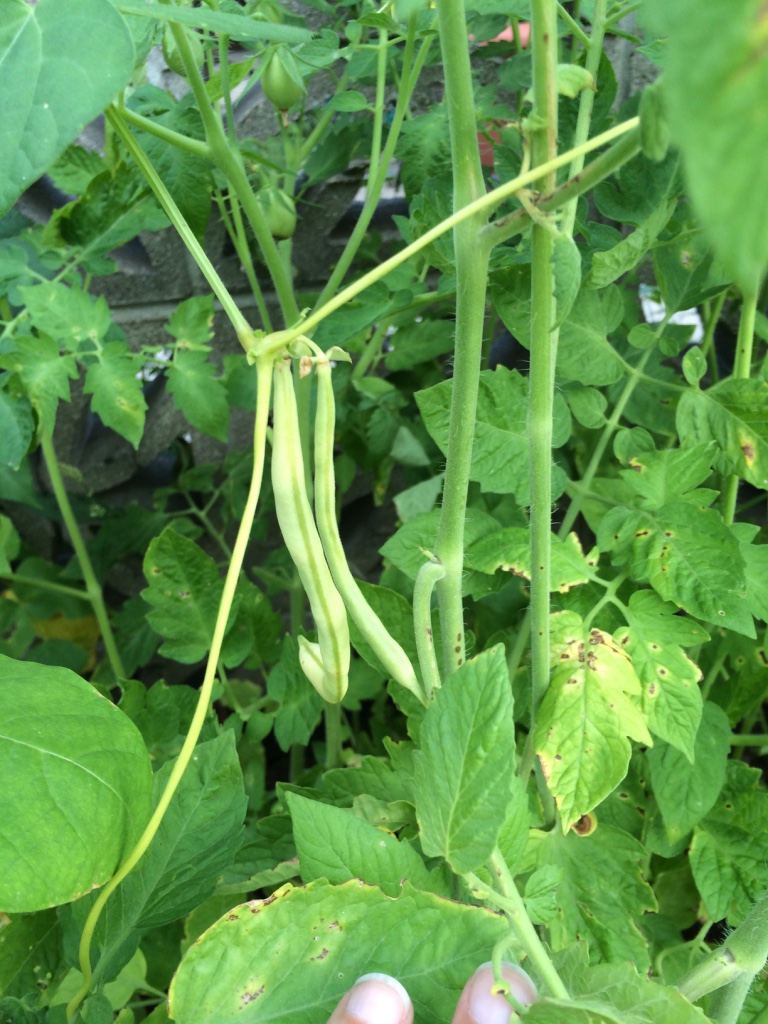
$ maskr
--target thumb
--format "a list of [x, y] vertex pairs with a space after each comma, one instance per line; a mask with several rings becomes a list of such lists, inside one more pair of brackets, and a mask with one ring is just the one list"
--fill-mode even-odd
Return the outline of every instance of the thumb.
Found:
[[[493, 994], [494, 980], [492, 965], [488, 963], [478, 968], [474, 975], [468, 981], [459, 1000], [452, 1024], [506, 1024], [519, 1018], [503, 995]], [[536, 987], [526, 972], [520, 966], [504, 961], [502, 965], [502, 976], [510, 985], [510, 991], [515, 1000], [524, 1007], [536, 1001], [538, 994]]]
[[361, 977], [342, 999], [329, 1019], [328, 1024], [413, 1024], [413, 1009], [411, 1001], [405, 989], [396, 979], [384, 974], [369, 974]]

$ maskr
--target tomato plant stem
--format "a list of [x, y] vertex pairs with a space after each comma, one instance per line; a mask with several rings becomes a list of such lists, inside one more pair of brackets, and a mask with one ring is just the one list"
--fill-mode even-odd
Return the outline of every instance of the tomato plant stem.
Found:
[[117, 679], [125, 678], [125, 672], [109, 620], [101, 586], [97, 579], [65, 487], [53, 444], [52, 433], [44, 427], [40, 434], [40, 447], [56, 500], [82, 572], [86, 588], [87, 598], [90, 602], [100, 629], [108, 659], [113, 672]]
[[[530, 591], [531, 633], [531, 729], [533, 733], [536, 713], [548, 686], [549, 672], [549, 636], [551, 529], [552, 424], [557, 333], [554, 329], [556, 314], [554, 297], [553, 248], [554, 229], [546, 224], [534, 223], [532, 231], [531, 315], [529, 397], [527, 426], [529, 435], [531, 582]], [[556, 36], [555, 7], [551, 0], [534, 0], [532, 7], [533, 95], [532, 121], [538, 126], [531, 134], [533, 167], [545, 165], [555, 156], [557, 143]], [[551, 191], [555, 184], [554, 171], [548, 169], [536, 184], [540, 190]]]
[[[750, 378], [758, 296], [756, 289], [744, 294], [738, 333], [733, 375], [734, 380], [745, 380]], [[729, 525], [733, 523], [735, 512], [740, 479], [739, 474], [732, 474], [727, 477], [723, 497], [723, 520]]]

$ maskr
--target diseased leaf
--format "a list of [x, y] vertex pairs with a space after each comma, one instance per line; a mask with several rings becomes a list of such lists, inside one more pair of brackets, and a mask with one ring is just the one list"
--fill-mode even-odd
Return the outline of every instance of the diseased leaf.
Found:
[[634, 580], [648, 580], [662, 599], [671, 601], [689, 613], [717, 625], [721, 625], [749, 636], [755, 636], [753, 621], [747, 603], [743, 562], [736, 539], [716, 511], [677, 500], [652, 513], [620, 507], [609, 510], [598, 527], [598, 540], [601, 550], [611, 551], [614, 564], [626, 566]]
[[60, 282], [48, 282], [19, 289], [31, 323], [40, 332], [51, 336], [62, 348], [73, 351], [84, 341], [96, 343], [106, 335], [111, 323], [111, 315], [105, 299], [101, 297], [95, 298], [77, 287], [70, 287]]
[[[702, 715], [702, 698], [698, 683], [703, 674], [676, 643], [663, 639], [663, 629], [656, 631], [653, 622], [649, 623], [643, 616], [637, 617], [630, 610], [628, 614], [629, 628], [615, 633], [615, 639], [626, 648], [632, 659], [634, 669], [643, 684], [643, 705], [651, 732], [681, 751], [692, 763], [694, 755], [694, 741]], [[641, 593], [654, 594], [650, 590]]]
[[724, 473], [734, 473], [759, 488], [768, 489], [768, 381], [757, 379], [728, 379], [704, 391], [693, 389], [684, 392], [678, 405], [677, 424], [682, 444], [715, 441], [722, 453], [717, 466]]
[[74, 356], [62, 354], [57, 343], [47, 336], [33, 337], [14, 338], [15, 351], [0, 357], [0, 367], [19, 374], [27, 395], [46, 429], [53, 430], [59, 400], [70, 401], [69, 381], [79, 376]]
[[585, 630], [581, 619], [572, 613], [559, 613], [551, 617], [553, 631], [551, 653], [553, 664], [549, 685], [536, 722], [534, 742], [548, 786], [557, 803], [564, 832], [601, 802], [626, 775], [631, 753], [630, 739], [652, 745], [640, 699], [642, 686], [624, 649], [607, 634], [597, 629]]
[[[170, 1012], [176, 1024], [222, 1024], [235, 1012], [242, 1024], [255, 1024], [266, 1017], [277, 1024], [326, 1019], [357, 977], [376, 971], [394, 976], [407, 988], [420, 1024], [448, 1024], [467, 978], [489, 956], [495, 942], [506, 932], [503, 919], [492, 912], [408, 889], [394, 901], [375, 888], [355, 880], [336, 886], [316, 881], [303, 888], [284, 887], [268, 899], [238, 906], [210, 928], [187, 953], [170, 987]], [[220, 969], [225, 956], [228, 970]]]
[[508, 779], [514, 767], [514, 727], [510, 686], [503, 646], [497, 645], [469, 661], [448, 678], [425, 715], [421, 728], [421, 750], [416, 753], [416, 808], [423, 850], [429, 856], [443, 856], [457, 873], [474, 871], [489, 858], [496, 844], [510, 796]]
[[561, 950], [572, 945], [575, 936], [588, 940], [591, 959], [596, 960], [631, 960], [640, 971], [646, 970], [649, 963], [648, 945], [638, 926], [643, 914], [657, 909], [653, 892], [644, 877], [649, 871], [649, 854], [636, 839], [614, 826], [599, 824], [591, 835], [582, 837], [571, 831], [564, 835], [555, 829], [549, 832], [532, 831], [526, 855], [520, 871], [527, 872], [534, 868], [555, 867], [562, 872], [562, 882], [556, 890], [556, 912], [547, 923], [553, 950]]
[[[516, 527], [507, 527], [485, 535], [467, 547], [465, 551], [465, 566], [478, 571], [491, 574], [499, 570], [503, 570], [530, 580], [531, 576], [530, 561], [530, 534], [527, 529]], [[565, 540], [553, 535], [551, 539], [551, 557], [550, 590], [566, 593], [573, 587], [586, 583], [593, 577], [596, 560], [596, 555], [584, 556], [577, 534], [571, 532]]]
[[105, 425], [125, 437], [137, 449], [143, 434], [147, 406], [142, 390], [142, 384], [136, 375], [140, 365], [140, 358], [133, 354], [122, 340], [105, 343], [98, 353], [98, 361], [91, 363], [87, 372], [84, 387], [85, 394], [92, 394], [92, 408]]
[[0, 932], [0, 993], [5, 997], [22, 998], [32, 992], [37, 992], [40, 979], [55, 979], [63, 959], [60, 927], [56, 910], [45, 910], [37, 913], [14, 915], [4, 923]]
[[700, 504], [700, 492], [687, 494], [710, 476], [714, 451], [713, 444], [699, 444], [692, 447], [645, 452], [632, 457], [628, 461], [628, 469], [621, 471], [621, 475], [642, 499], [639, 507], [650, 510], [657, 509], [678, 497]]
[[174, 402], [192, 426], [222, 441], [226, 441], [229, 423], [229, 406], [226, 387], [222, 381], [215, 376], [216, 370], [205, 352], [178, 350], [166, 371], [169, 392], [173, 395]]

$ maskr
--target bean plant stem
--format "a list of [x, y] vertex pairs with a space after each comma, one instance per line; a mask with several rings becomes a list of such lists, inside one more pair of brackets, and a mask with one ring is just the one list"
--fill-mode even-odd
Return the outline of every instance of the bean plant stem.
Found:
[[[750, 378], [758, 296], [758, 290], [757, 288], [744, 294], [738, 333], [733, 375], [735, 380], [745, 380]], [[738, 474], [734, 473], [727, 477], [723, 497], [723, 519], [727, 525], [733, 524], [740, 479]]]
[[[290, 273], [286, 270], [275, 241], [268, 228], [262, 210], [248, 181], [239, 152], [227, 137], [219, 115], [212, 107], [183, 26], [170, 22], [170, 28], [187, 73], [187, 77], [200, 113], [212, 159], [228, 179], [239, 200], [258, 243], [273, 282], [286, 324], [293, 324], [298, 318], [299, 314]], [[160, 0], [165, 5], [171, 0]]]
[[[549, 619], [550, 603], [552, 424], [557, 333], [553, 331], [556, 315], [554, 296], [553, 253], [553, 228], [545, 224], [534, 223], [532, 230], [531, 316], [529, 398], [527, 423], [529, 436], [531, 577], [530, 596], [531, 624], [531, 733], [534, 729], [536, 713], [548, 686], [549, 674]], [[556, 7], [551, 0], [534, 0], [532, 8], [533, 102], [532, 119], [542, 127], [531, 133], [533, 167], [545, 165], [555, 156], [557, 143], [556, 36]], [[554, 171], [550, 170], [536, 183], [540, 191], [551, 191], [555, 185]]]
[[112, 106], [105, 111], [106, 119], [131, 154], [181, 239], [187, 247], [229, 319], [239, 337], [250, 332], [250, 327], [225, 286], [160, 177], [141, 147], [130, 131], [123, 116], [123, 109]]
[[86, 595], [92, 607], [101, 632], [108, 659], [113, 672], [117, 679], [125, 678], [125, 672], [110, 623], [101, 587], [97, 579], [65, 487], [53, 443], [52, 432], [44, 428], [40, 435], [40, 447], [56, 500], [82, 572], [86, 590]]
[[[481, 363], [487, 277], [490, 248], [478, 242], [478, 232], [488, 218], [481, 208], [455, 225], [453, 235], [457, 286], [454, 368], [450, 410], [444, 494], [434, 554], [445, 568], [445, 575], [437, 584], [445, 676], [449, 675], [465, 660], [465, 643], [462, 594], [464, 526]], [[453, 211], [460, 211], [484, 196], [486, 191], [481, 168], [464, 4], [462, 0], [442, 0], [438, 5], [438, 26], [445, 78], [445, 98], [449, 124], [454, 188]]]
[[116, 873], [101, 889], [86, 920], [80, 940], [79, 957], [83, 980], [81, 987], [67, 1006], [67, 1019], [71, 1021], [90, 989], [92, 974], [90, 947], [95, 928], [104, 907], [111, 894], [140, 861], [156, 834], [193, 754], [207, 715], [228, 620], [243, 563], [260, 492], [263, 474], [272, 377], [271, 359], [265, 357], [257, 365], [257, 392], [254, 428], [254, 460], [249, 490], [225, 579], [203, 680], [190, 726], [161, 796], [147, 826], [133, 849]]
[[[503, 201], [530, 185], [547, 172], [567, 166], [579, 151], [589, 153], [637, 128], [640, 119], [634, 117], [585, 142], [583, 146], [569, 151], [556, 157], [546, 165], [523, 173], [458, 210], [394, 255], [350, 284], [303, 320], [282, 335], [280, 345], [287, 345], [303, 334], [307, 334], [318, 324], [410, 258], [457, 225], [481, 212], [489, 212], [498, 207]], [[478, 243], [488, 233], [483, 231], [478, 237]]]

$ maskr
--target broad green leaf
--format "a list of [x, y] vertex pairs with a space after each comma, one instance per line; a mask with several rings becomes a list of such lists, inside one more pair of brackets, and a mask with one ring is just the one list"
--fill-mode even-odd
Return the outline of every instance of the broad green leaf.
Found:
[[[360, 580], [358, 584], [365, 599], [379, 617], [389, 632], [401, 646], [415, 666], [418, 659], [415, 642], [412, 607], [405, 597], [388, 588], [370, 584]], [[388, 674], [379, 661], [374, 652], [351, 618], [349, 623], [351, 643], [368, 664], [379, 671], [386, 678]]]
[[0, 357], [0, 367], [19, 374], [27, 395], [46, 429], [53, 431], [59, 399], [70, 401], [70, 380], [79, 377], [74, 356], [62, 354], [59, 346], [51, 337], [43, 336], [37, 338], [24, 336], [14, 339], [15, 351]]
[[451, 351], [454, 346], [454, 333], [450, 324], [443, 320], [423, 320], [399, 329], [389, 340], [392, 348], [385, 358], [385, 365], [392, 371], [411, 369], [415, 366], [431, 361]]
[[548, 786], [558, 805], [564, 832], [601, 802], [625, 778], [631, 753], [630, 739], [653, 745], [639, 701], [642, 686], [624, 649], [606, 633], [597, 629], [585, 630], [579, 617], [570, 612], [552, 615], [553, 629], [560, 631], [553, 636], [552, 649], [553, 666], [549, 687], [537, 719], [534, 740]]
[[[493, 371], [481, 371], [470, 478], [479, 482], [482, 490], [500, 494], [513, 493], [521, 504], [528, 504], [530, 499], [530, 485], [528, 469], [527, 379], [514, 370], [498, 367]], [[451, 394], [454, 383], [452, 379], [416, 393], [415, 397], [427, 429], [443, 453], [447, 451]], [[570, 417], [565, 402], [556, 395], [553, 425], [553, 447], [563, 446], [570, 434]], [[553, 466], [554, 497], [562, 493], [565, 483], [565, 475], [560, 467]]]
[[691, 389], [684, 392], [678, 405], [677, 424], [682, 444], [716, 441], [722, 453], [718, 468], [724, 473], [735, 473], [755, 486], [768, 490], [768, 381], [757, 379], [742, 380], [728, 379], [704, 391]]
[[91, 407], [105, 425], [124, 437], [137, 449], [143, 434], [147, 406], [142, 390], [142, 382], [136, 376], [140, 361], [122, 341], [109, 341], [98, 351], [98, 361], [91, 363], [87, 372], [84, 387], [85, 393], [93, 395]]
[[177, 349], [176, 354], [166, 370], [168, 392], [172, 394], [174, 402], [192, 426], [222, 441], [226, 441], [229, 427], [229, 407], [226, 388], [223, 382], [216, 377], [216, 369], [204, 352]]
[[[465, 566], [478, 571], [491, 574], [499, 570], [506, 571], [529, 580], [531, 576], [530, 559], [530, 533], [527, 529], [516, 527], [507, 527], [485, 535], [467, 547], [465, 553]], [[566, 593], [573, 587], [586, 583], [593, 577], [596, 560], [595, 556], [585, 557], [576, 533], [571, 533], [564, 540], [553, 534], [551, 541], [550, 590]]]
[[[631, 604], [628, 613], [629, 628], [615, 633], [615, 639], [626, 648], [632, 659], [634, 668], [643, 685], [643, 705], [651, 732], [679, 750], [692, 762], [694, 755], [694, 741], [702, 715], [702, 697], [698, 684], [702, 673], [675, 642], [664, 639], [663, 628], [655, 628], [660, 619], [633, 615]], [[649, 594], [658, 600], [652, 591], [635, 592]]]
[[411, 776], [401, 771], [396, 771], [382, 760], [366, 754], [362, 759], [359, 766], [326, 771], [323, 776], [323, 789], [335, 803], [344, 806], [349, 806], [355, 796], [362, 794], [370, 795], [387, 802], [412, 800]]
[[437, 175], [446, 173], [450, 168], [450, 139], [447, 113], [443, 104], [434, 109], [405, 121], [397, 143], [395, 155], [401, 162], [403, 183], [409, 201], [422, 192], [425, 182]]
[[0, 211], [6, 210], [27, 187], [39, 178], [83, 128], [96, 117], [129, 80], [134, 66], [133, 45], [126, 25], [109, 0], [79, 0], [75, 8], [66, 0], [43, 0], [32, 6], [20, 0], [2, 0], [0, 19], [0, 134], [4, 140], [0, 152]]
[[593, 253], [591, 268], [585, 279], [585, 287], [599, 289], [607, 286], [632, 269], [639, 263], [665, 226], [673, 212], [676, 205], [676, 199], [663, 201], [645, 222], [610, 250]]
[[35, 427], [31, 404], [26, 397], [13, 397], [7, 390], [0, 388], [0, 437], [2, 437], [2, 452], [0, 456], [0, 462], [14, 470], [18, 470], [30, 446]]
[[697, 221], [680, 224], [680, 233], [666, 244], [657, 244], [653, 252], [653, 264], [657, 283], [667, 312], [671, 313], [690, 308], [723, 291], [729, 282], [727, 275], [714, 262], [711, 250], [701, 232]]
[[[200, 661], [209, 650], [223, 587], [223, 581], [213, 560], [192, 541], [168, 527], [150, 543], [142, 566], [149, 586], [140, 594], [153, 609], [146, 617], [151, 626], [164, 640], [160, 650], [169, 657], [186, 664]], [[230, 629], [236, 617], [240, 595], [236, 595], [230, 618]]]
[[21, 540], [17, 531], [10, 518], [0, 513], [0, 572], [11, 574], [11, 562], [18, 557], [21, 547]]
[[405, 880], [415, 889], [449, 895], [441, 875], [428, 870], [423, 860], [407, 841], [400, 841], [392, 834], [366, 823], [347, 810], [287, 793], [286, 798], [291, 815], [303, 882], [324, 878], [336, 885], [355, 878], [379, 887], [389, 897], [398, 897]]
[[574, 418], [582, 425], [590, 429], [598, 429], [604, 426], [606, 422], [605, 411], [607, 407], [607, 400], [603, 392], [591, 387], [575, 386], [565, 391], [565, 396]]
[[289, 635], [285, 635], [279, 660], [270, 672], [267, 681], [267, 692], [270, 698], [279, 702], [279, 708], [275, 719], [274, 730], [275, 738], [283, 751], [287, 751], [295, 744], [306, 745], [320, 721], [322, 714], [322, 701], [317, 692], [308, 682], [299, 664], [297, 642]]
[[649, 872], [649, 855], [640, 842], [618, 828], [598, 823], [598, 827], [590, 836], [578, 836], [573, 830], [562, 836], [557, 828], [549, 832], [532, 831], [526, 855], [520, 870], [527, 872], [535, 868], [556, 867], [561, 871], [563, 880], [557, 891], [557, 912], [548, 924], [551, 945], [555, 951], [572, 945], [575, 935], [588, 940], [591, 958], [598, 961], [631, 960], [640, 971], [647, 969], [649, 958], [647, 944], [638, 927], [643, 914], [657, 910], [652, 890], [645, 879]]
[[253, 1024], [266, 1020], [279, 1024], [314, 1024], [328, 1018], [341, 997], [360, 975], [378, 971], [396, 977], [409, 991], [419, 1024], [449, 1024], [464, 983], [479, 964], [489, 959], [494, 943], [505, 933], [506, 925], [498, 915], [477, 907], [464, 905], [430, 894], [408, 890], [394, 901], [377, 889], [355, 880], [336, 886], [316, 881], [304, 888], [283, 887], [266, 901], [254, 901], [234, 909], [205, 933], [184, 957], [170, 988], [170, 1013], [176, 1024], [226, 1024], [235, 1013], [242, 1024]]
[[13, 996], [21, 998], [31, 993], [38, 993], [41, 980], [50, 986], [59, 971], [63, 958], [61, 946], [61, 935], [57, 913], [53, 910], [45, 910], [34, 914], [13, 915], [4, 923], [0, 923], [0, 992], [4, 996]]
[[699, 1007], [691, 1004], [676, 988], [663, 985], [648, 975], [637, 961], [631, 963], [597, 964], [585, 972], [578, 972], [569, 987], [572, 998], [569, 1002], [545, 998], [534, 1003], [526, 1013], [526, 1020], [533, 1024], [651, 1024], [707, 1024]]
[[49, 335], [63, 348], [73, 351], [83, 342], [89, 341], [95, 344], [104, 337], [110, 327], [111, 315], [104, 297], [95, 298], [77, 287], [70, 287], [59, 282], [47, 282], [32, 286], [19, 288], [19, 291], [24, 301], [30, 321], [38, 331]]
[[416, 807], [423, 850], [428, 856], [443, 856], [457, 874], [474, 871], [488, 860], [496, 844], [510, 797], [509, 775], [513, 769], [515, 752], [511, 691], [503, 647], [498, 645], [469, 661], [447, 679], [427, 713], [421, 727], [421, 750], [416, 753]]
[[633, 579], [648, 581], [663, 600], [671, 601], [692, 615], [747, 635], [754, 636], [754, 625], [747, 603], [743, 562], [736, 539], [716, 511], [680, 501], [667, 504], [653, 513], [614, 507], [604, 517], [598, 528], [598, 541], [602, 550], [611, 551], [614, 564], [626, 565]]
[[753, 287], [768, 265], [768, 199], [754, 190], [754, 183], [768, 177], [768, 125], [756, 115], [768, 90], [768, 64], [764, 59], [764, 10], [761, 0], [712, 0], [703, 6], [696, 0], [678, 0], [674, 5], [662, 0], [652, 0], [644, 9], [658, 35], [668, 36], [665, 55], [664, 96], [672, 138], [683, 154], [688, 189], [702, 223], [723, 263], [740, 286]]
[[46, 236], [52, 244], [74, 246], [81, 250], [83, 259], [99, 259], [133, 239], [142, 231], [157, 231], [168, 225], [168, 220], [142, 178], [132, 169], [120, 164], [115, 171], [106, 170], [93, 177], [81, 198], [57, 210], [46, 228]]
[[608, 334], [616, 329], [623, 316], [623, 303], [615, 301], [616, 289], [598, 292], [585, 286], [580, 292], [570, 312], [561, 326], [557, 358], [557, 371], [562, 377], [588, 385], [600, 386], [613, 383], [623, 377], [624, 372], [620, 359], [608, 339]]
[[705, 643], [710, 640], [709, 634], [696, 622], [686, 616], [679, 615], [674, 604], [665, 602], [652, 590], [637, 590], [630, 596], [628, 621], [631, 628], [648, 635], [660, 643], [671, 645], [678, 644], [684, 648]]
[[707, 912], [713, 920], [727, 919], [732, 926], [741, 922], [768, 884], [768, 795], [762, 787], [760, 770], [749, 767], [742, 762], [731, 760], [729, 764], [725, 785], [715, 805], [696, 830], [690, 851], [690, 860], [693, 874]]
[[682, 498], [699, 503], [699, 493], [686, 494], [711, 476], [711, 465], [715, 452], [712, 444], [698, 444], [687, 448], [671, 449], [641, 453], [628, 459], [628, 469], [621, 471], [621, 475], [641, 498], [640, 508], [650, 510], [658, 509], [677, 498]]
[[68, 902], [105, 883], [132, 846], [149, 817], [151, 772], [148, 754], [139, 733], [131, 721], [83, 679], [66, 669], [16, 662], [0, 656], [0, 776], [6, 781], [0, 794], [0, 904], [6, 912], [29, 912]]
[[[149, 849], [136, 868], [121, 885], [119, 898], [108, 904], [95, 934], [95, 943], [101, 954], [94, 974], [97, 980], [108, 981], [118, 976], [130, 956], [136, 929], [156, 928], [183, 917], [210, 896], [220, 875], [230, 866], [241, 843], [247, 804], [234, 733], [228, 730], [210, 741], [198, 745]], [[153, 782], [153, 802], [156, 807], [176, 761], [169, 761], [155, 774]], [[91, 899], [79, 902], [73, 909], [75, 921], [81, 924], [92, 906]]]
[[[433, 551], [439, 523], [440, 510], [434, 511], [417, 516], [402, 525], [397, 531], [380, 549], [381, 554], [409, 578], [415, 579], [419, 570], [426, 560], [423, 550]], [[481, 536], [498, 529], [498, 521], [481, 510], [469, 508], [466, 513], [465, 524], [465, 546], [468, 547]], [[471, 592], [474, 573], [468, 573], [463, 577], [463, 590], [465, 594]]]
[[569, 314], [577, 297], [581, 283], [581, 254], [571, 235], [556, 231], [554, 235], [551, 262], [553, 266], [554, 288], [554, 295], [556, 306], [556, 319], [554, 327], [559, 326]]
[[86, 190], [91, 180], [106, 168], [106, 163], [103, 157], [97, 152], [76, 144], [72, 144], [68, 147], [48, 170], [48, 175], [59, 189], [69, 195], [82, 195]]
[[696, 735], [693, 760], [666, 743], [659, 743], [647, 754], [654, 794], [662, 817], [669, 842], [674, 844], [684, 837], [705, 816], [715, 803], [725, 780], [727, 759], [730, 752], [730, 727], [725, 713], [716, 704], [705, 702], [700, 725]]
[[[139, 137], [140, 143], [185, 219], [199, 240], [203, 241], [211, 210], [212, 162], [149, 133], [140, 132]], [[191, 92], [178, 103], [160, 89], [146, 86], [131, 97], [131, 105], [139, 113], [148, 116], [157, 125], [196, 140], [203, 140], [205, 136], [201, 118]]]
[[679, 160], [677, 153], [672, 153], [663, 161], [658, 163], [639, 155], [623, 165], [614, 177], [597, 185], [593, 193], [597, 208], [603, 216], [612, 220], [639, 226], [648, 220], [664, 200], [678, 191], [678, 176], [677, 167]]
[[213, 336], [212, 328], [214, 313], [213, 297], [209, 295], [195, 296], [181, 302], [171, 315], [165, 329], [175, 340], [176, 349], [186, 351], [201, 351], [208, 354]]
[[740, 549], [745, 565], [745, 571], [747, 590], [747, 599], [751, 612], [756, 618], [768, 623], [768, 544], [756, 545], [740, 541]]

